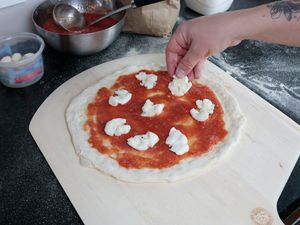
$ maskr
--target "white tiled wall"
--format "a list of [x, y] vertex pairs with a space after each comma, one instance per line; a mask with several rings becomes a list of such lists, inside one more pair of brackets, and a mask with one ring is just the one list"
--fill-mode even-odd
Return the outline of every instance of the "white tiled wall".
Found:
[[[31, 19], [32, 13], [36, 6], [37, 6], [42, 2], [46, 0], [8, 0], [10, 1], [4, 0], [0, 0], [0, 31], [0, 36], [25, 31], [30, 32], [34, 31], [33, 25]], [[16, 5], [11, 6], [3, 8], [1, 8], [1, 6], [3, 6], [6, 4], [11, 4], [16, 3], [19, 2], [23, 2]]]

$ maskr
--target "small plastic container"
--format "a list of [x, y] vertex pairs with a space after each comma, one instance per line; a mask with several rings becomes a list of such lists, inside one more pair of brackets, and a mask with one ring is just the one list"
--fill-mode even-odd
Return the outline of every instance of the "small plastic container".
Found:
[[43, 75], [44, 71], [42, 52], [45, 46], [43, 39], [37, 35], [30, 33], [24, 33], [26, 32], [4, 37], [0, 37], [0, 60], [6, 56], [11, 56], [15, 53], [19, 53], [22, 55], [29, 53], [34, 53], [30, 57], [24, 58], [19, 61], [5, 62], [0, 62], [0, 80], [2, 84], [8, 87], [19, 88], [28, 86], [40, 80]]

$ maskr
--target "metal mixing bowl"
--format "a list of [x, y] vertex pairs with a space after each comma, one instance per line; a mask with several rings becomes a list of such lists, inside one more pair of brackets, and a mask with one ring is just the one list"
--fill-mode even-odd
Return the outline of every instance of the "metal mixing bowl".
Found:
[[[54, 5], [49, 2], [50, 1], [45, 1], [38, 6], [34, 11], [32, 17], [34, 25], [37, 31], [44, 39], [48, 44], [57, 50], [60, 51], [76, 55], [89, 55], [100, 51], [104, 49], [110, 45], [119, 35], [123, 27], [125, 15], [125, 11], [111, 17], [118, 21], [117, 23], [110, 27], [106, 29], [97, 31], [97, 32], [77, 34], [62, 34], [49, 31], [44, 29], [43, 26], [49, 16], [52, 16], [52, 10]], [[103, 8], [108, 8], [113, 9], [118, 8], [122, 5], [119, 1], [111, 0], [65, 0], [64, 2], [73, 6], [78, 9], [82, 13], [86, 12], [89, 13], [103, 13]]]

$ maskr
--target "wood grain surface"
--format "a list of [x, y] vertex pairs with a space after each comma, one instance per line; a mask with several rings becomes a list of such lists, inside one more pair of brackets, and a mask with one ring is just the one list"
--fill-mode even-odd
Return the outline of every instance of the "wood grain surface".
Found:
[[141, 225], [168, 225], [193, 225], [197, 224], [210, 225], [228, 224], [233, 225], [259, 225], [282, 224], [276, 209], [277, 200], [300, 154], [300, 129], [298, 125], [282, 113], [213, 64], [208, 61], [205, 66], [205, 73], [222, 84], [238, 101], [242, 112], [247, 120], [239, 141], [216, 165], [195, 178], [173, 183], [151, 184], [136, 184], [121, 182], [94, 169], [85, 168], [80, 165], [79, 159], [75, 153], [65, 119], [65, 111], [71, 99], [87, 87], [103, 77], [108, 75], [129, 65], [137, 64], [164, 63], [164, 54], [150, 54], [118, 59], [97, 66], [85, 71], [66, 82], [52, 93], [39, 108], [32, 120], [29, 128], [33, 137], [69, 198], [85, 224], [93, 224], [116, 225], [120, 224]]

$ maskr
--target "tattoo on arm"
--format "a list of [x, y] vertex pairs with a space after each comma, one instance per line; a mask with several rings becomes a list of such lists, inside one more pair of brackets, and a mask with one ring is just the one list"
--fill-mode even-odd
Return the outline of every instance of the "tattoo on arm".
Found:
[[289, 1], [280, 1], [273, 3], [267, 5], [268, 8], [270, 8], [270, 14], [272, 19], [279, 19], [282, 15], [289, 21], [291, 21], [293, 18], [297, 20], [298, 22], [300, 19], [300, 0], [291, 0]]

